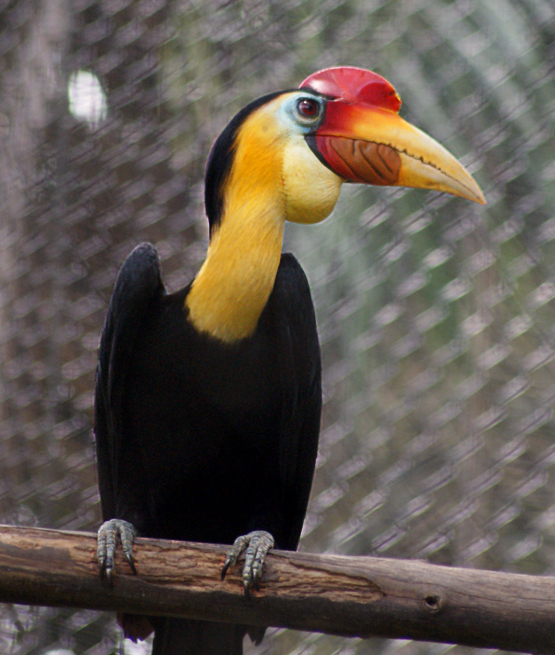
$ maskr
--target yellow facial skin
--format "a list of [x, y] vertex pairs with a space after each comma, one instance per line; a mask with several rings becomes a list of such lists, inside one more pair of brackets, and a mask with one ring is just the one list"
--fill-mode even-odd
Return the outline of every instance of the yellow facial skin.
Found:
[[310, 149], [302, 136], [296, 135], [286, 141], [283, 154], [282, 169], [282, 183], [284, 195], [284, 207], [286, 220], [297, 223], [314, 224], [327, 218], [336, 205], [340, 193], [342, 182], [341, 178], [326, 167], [319, 161]]

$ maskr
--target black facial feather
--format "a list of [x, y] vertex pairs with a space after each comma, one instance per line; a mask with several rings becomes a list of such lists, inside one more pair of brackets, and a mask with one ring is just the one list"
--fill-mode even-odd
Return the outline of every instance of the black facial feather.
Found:
[[217, 139], [212, 148], [207, 163], [205, 177], [205, 206], [210, 228], [210, 235], [219, 224], [222, 217], [224, 194], [224, 188], [231, 169], [235, 150], [236, 138], [241, 126], [249, 115], [258, 108], [284, 93], [288, 93], [293, 90], [285, 90], [268, 94], [251, 102], [237, 113]]
[[324, 166], [330, 170], [335, 173], [333, 169], [320, 152], [318, 148], [316, 138], [313, 134], [305, 135], [305, 140], [308, 145], [313, 153], [317, 158]]

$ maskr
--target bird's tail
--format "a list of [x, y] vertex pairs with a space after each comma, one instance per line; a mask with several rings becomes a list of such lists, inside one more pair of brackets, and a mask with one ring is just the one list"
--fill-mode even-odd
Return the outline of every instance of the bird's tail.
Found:
[[222, 623], [159, 617], [151, 617], [151, 621], [155, 629], [155, 634], [152, 655], [243, 655], [243, 638], [246, 632], [245, 626]]

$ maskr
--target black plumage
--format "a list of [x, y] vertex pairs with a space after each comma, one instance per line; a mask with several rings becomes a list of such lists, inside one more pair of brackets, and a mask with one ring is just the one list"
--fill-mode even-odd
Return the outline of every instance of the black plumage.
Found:
[[[307, 280], [297, 261], [291, 254], [283, 254], [274, 287], [254, 335], [235, 344], [226, 344], [196, 331], [187, 320], [184, 301], [190, 287], [173, 294], [166, 294], [161, 279], [158, 258], [153, 246], [143, 243], [130, 254], [118, 276], [102, 334], [95, 400], [95, 429], [97, 445], [99, 485], [104, 520], [119, 518], [131, 522], [142, 536], [230, 544], [237, 536], [255, 530], [268, 530], [276, 539], [276, 547], [293, 550], [297, 548], [310, 491], [317, 449], [321, 402], [320, 360], [314, 313]], [[185, 652], [213, 652], [193, 649], [199, 645], [197, 622], [185, 622], [179, 626], [192, 625], [191, 638], [198, 644]], [[229, 627], [216, 624], [206, 632], [223, 632], [229, 646]], [[156, 632], [165, 634], [163, 624]]]

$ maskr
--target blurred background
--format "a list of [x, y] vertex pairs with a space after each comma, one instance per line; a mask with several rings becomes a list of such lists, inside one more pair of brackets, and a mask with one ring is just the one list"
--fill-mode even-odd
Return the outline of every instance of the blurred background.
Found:
[[[325, 405], [317, 472], [302, 543], [306, 551], [423, 559], [444, 564], [555, 576], [555, 448], [553, 412], [555, 388], [555, 4], [547, 0], [0, 0], [0, 522], [78, 530], [95, 530], [100, 523], [91, 422], [92, 390], [100, 330], [117, 270], [135, 244], [148, 239], [160, 250], [167, 286], [174, 291], [189, 281], [203, 260], [208, 237], [203, 205], [203, 171], [210, 145], [236, 111], [260, 94], [296, 86], [315, 69], [341, 64], [368, 67], [390, 79], [405, 102], [400, 113], [447, 146], [475, 176], [489, 200], [486, 208], [434, 192], [346, 186], [333, 216], [319, 226], [288, 226], [286, 242], [308, 273], [316, 305], [324, 360]], [[0, 652], [12, 655], [147, 655], [151, 646], [122, 641], [113, 616], [89, 611], [0, 606]], [[471, 649], [407, 641], [357, 640], [271, 629], [262, 645], [247, 653], [284, 655], [472, 653]]]

